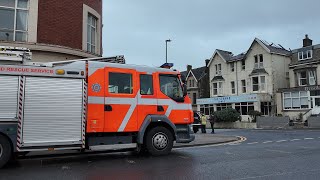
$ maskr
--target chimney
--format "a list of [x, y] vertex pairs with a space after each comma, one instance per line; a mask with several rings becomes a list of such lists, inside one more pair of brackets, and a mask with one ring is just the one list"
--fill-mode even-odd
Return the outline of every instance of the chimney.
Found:
[[312, 46], [312, 42], [314, 42], [310, 39], [309, 38], [307, 33], [305, 36], [305, 39], [303, 39], [303, 47]]
[[205, 61], [206, 67], [207, 67], [210, 61], [210, 59], [206, 59]]
[[188, 72], [192, 69], [192, 65], [187, 65], [187, 72]]

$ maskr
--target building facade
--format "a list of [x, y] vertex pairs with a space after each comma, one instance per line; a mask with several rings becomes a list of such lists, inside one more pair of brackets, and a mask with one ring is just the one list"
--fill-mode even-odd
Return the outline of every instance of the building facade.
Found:
[[278, 112], [284, 116], [288, 116], [292, 119], [299, 119], [302, 114], [304, 120], [306, 120], [309, 116], [314, 115], [318, 115], [320, 112], [320, 52], [320, 44], [316, 45], [312, 45], [312, 41], [307, 34], [303, 41], [303, 46], [300, 48], [292, 50], [290, 57], [291, 58], [291, 62], [289, 66], [290, 88], [280, 89], [277, 95], [279, 101], [277, 102], [278, 106]]
[[98, 57], [102, 55], [102, 0], [80, 0], [76, 1], [70, 0], [6, 0], [0, 2], [0, 46], [22, 47], [30, 49], [32, 53], [32, 60], [42, 62], [65, 60], [92, 57]]
[[[187, 90], [188, 94], [192, 101], [192, 107], [194, 111], [197, 111], [197, 105], [196, 103], [198, 98], [207, 98], [210, 96], [209, 93], [209, 67], [205, 66], [199, 68], [195, 68], [193, 69], [191, 65], [187, 65], [187, 71], [181, 72], [181, 73], [184, 77], [185, 82], [187, 86]], [[209, 62], [209, 60], [206, 60], [206, 66]]]
[[208, 64], [210, 84], [210, 98], [202, 99], [198, 99], [197, 104], [198, 110], [203, 112], [208, 115], [214, 112], [228, 107], [236, 109], [241, 114], [244, 121], [250, 121], [250, 117], [248, 116], [248, 112], [254, 110], [262, 112], [265, 115], [276, 115], [276, 93], [278, 89], [289, 87], [289, 78], [288, 80], [290, 57], [290, 52], [280, 45], [270, 44], [257, 38], [256, 38], [246, 52], [238, 55], [234, 55], [230, 52], [218, 49], [215, 51]]

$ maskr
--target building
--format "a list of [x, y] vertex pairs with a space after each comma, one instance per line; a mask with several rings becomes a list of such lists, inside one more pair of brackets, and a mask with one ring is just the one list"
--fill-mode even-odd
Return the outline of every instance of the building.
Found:
[[[197, 104], [196, 106], [197, 99], [202, 98], [208, 98], [209, 96], [209, 70], [207, 66], [196, 68], [193, 69], [191, 65], [187, 65], [187, 71], [181, 72], [182, 76], [184, 76], [187, 87], [188, 96], [191, 98], [192, 102], [192, 106], [194, 111], [197, 111]], [[206, 60], [206, 66], [209, 62], [209, 60]]]
[[278, 112], [284, 116], [288, 116], [292, 119], [296, 119], [300, 118], [300, 112], [303, 116], [303, 120], [306, 120], [311, 114], [316, 115], [320, 113], [320, 51], [320, 44], [313, 45], [312, 41], [307, 34], [303, 40], [303, 46], [300, 48], [292, 50], [291, 56], [291, 62], [289, 66], [290, 88], [280, 89], [278, 95]]
[[228, 107], [233, 108], [240, 112], [243, 120], [251, 120], [247, 113], [252, 110], [260, 111], [265, 115], [276, 115], [276, 93], [278, 89], [289, 87], [289, 82], [288, 78], [290, 58], [290, 52], [280, 45], [271, 44], [265, 41], [255, 38], [246, 52], [235, 56], [232, 52], [217, 49], [213, 54], [208, 64], [210, 83], [210, 98], [200, 99], [197, 100], [198, 109], [208, 115], [215, 111], [218, 111]]
[[64, 60], [94, 57], [98, 57], [102, 55], [102, 44], [101, 40], [102, 28], [102, 0], [51, 0], [6, 0], [0, 2], [0, 46], [21, 47], [30, 49], [32, 53], [32, 60], [42, 62]]

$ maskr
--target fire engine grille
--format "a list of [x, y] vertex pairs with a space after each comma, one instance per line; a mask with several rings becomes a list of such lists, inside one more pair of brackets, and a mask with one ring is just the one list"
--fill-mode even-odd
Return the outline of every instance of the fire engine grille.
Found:
[[82, 79], [45, 78], [38, 77], [26, 77], [24, 113], [22, 136], [22, 146], [25, 147], [29, 146], [75, 144], [82, 144], [82, 127], [83, 83]]

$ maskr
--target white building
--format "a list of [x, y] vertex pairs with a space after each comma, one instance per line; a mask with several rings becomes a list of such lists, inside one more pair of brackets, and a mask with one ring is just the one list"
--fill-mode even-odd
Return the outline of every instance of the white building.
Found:
[[230, 52], [217, 49], [212, 56], [208, 65], [210, 74], [210, 98], [204, 99], [200, 99], [197, 101], [198, 109], [208, 115], [214, 111], [218, 111], [227, 107], [231, 107], [240, 112], [244, 121], [249, 119], [248, 112], [251, 110], [261, 111], [264, 115], [276, 115], [276, 93], [279, 88], [284, 88], [289, 87], [289, 81], [288, 76], [289, 74], [290, 52], [288, 51], [280, 45], [270, 44], [257, 38], [255, 38], [248, 50], [244, 53], [235, 56]]

